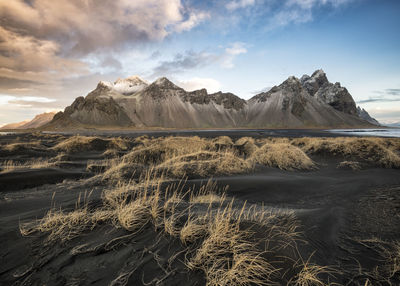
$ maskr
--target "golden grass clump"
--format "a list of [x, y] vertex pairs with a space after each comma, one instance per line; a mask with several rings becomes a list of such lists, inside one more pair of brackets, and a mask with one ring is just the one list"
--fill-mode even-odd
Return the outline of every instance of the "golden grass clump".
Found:
[[108, 149], [127, 150], [128, 148], [128, 143], [120, 138], [116, 138], [110, 139], [95, 137], [86, 136], [82, 136], [76, 135], [60, 142], [52, 148], [57, 151], [63, 151], [69, 153], [81, 152], [88, 151], [104, 151]]
[[195, 136], [191, 137], [174, 137], [158, 138], [150, 140], [148, 138], [142, 146], [138, 146], [135, 148], [128, 154], [125, 157], [128, 162], [142, 163], [147, 165], [160, 163], [177, 156], [194, 153], [203, 150], [212, 149], [212, 144], [207, 140]]
[[324, 286], [329, 284], [326, 284], [321, 276], [332, 276], [334, 271], [329, 267], [325, 266], [322, 266], [310, 263], [309, 261], [304, 261], [301, 269], [294, 278], [292, 283], [288, 284], [290, 285], [299, 286]]
[[227, 150], [221, 152], [203, 151], [174, 157], [157, 166], [160, 170], [164, 170], [168, 173], [180, 178], [185, 175], [190, 177], [197, 176], [203, 177], [215, 175], [245, 173], [252, 169], [252, 165], [247, 161], [237, 156], [232, 152]]
[[13, 143], [0, 146], [0, 155], [4, 154], [5, 155], [7, 156], [15, 154], [21, 155], [19, 154], [35, 151], [40, 151], [38, 152], [45, 150], [44, 146], [42, 145], [41, 145], [40, 141], [36, 141], [38, 142], [33, 142], [25, 143], [27, 142], [21, 143], [22, 142], [17, 143]]
[[390, 148], [385, 144], [383, 139], [379, 138], [366, 138], [344, 137], [340, 137], [338, 138], [301, 138], [293, 139], [291, 143], [294, 145], [299, 147], [308, 154], [320, 154], [344, 158], [349, 160], [354, 159], [365, 161], [373, 165], [388, 168], [400, 168], [400, 157], [397, 151]]
[[267, 143], [254, 152], [250, 160], [255, 163], [256, 163], [272, 167], [276, 167], [283, 170], [309, 170], [315, 168], [315, 164], [301, 149], [297, 147], [287, 143]]
[[20, 162], [12, 160], [7, 160], [1, 163], [0, 168], [2, 173], [3, 172], [7, 172], [22, 169], [35, 169], [46, 168], [54, 166], [54, 163], [50, 162], [49, 160], [43, 159], [34, 159], [36, 160], [31, 160], [23, 162]]
[[254, 243], [248, 240], [250, 234], [248, 231], [240, 229], [240, 213], [238, 218], [233, 209], [233, 200], [223, 208], [222, 206], [214, 213], [210, 212], [208, 215], [208, 226], [207, 230], [208, 234], [194, 255], [186, 263], [189, 269], [201, 269], [205, 274], [208, 285], [268, 285], [271, 281], [270, 279], [275, 271], [274, 267], [256, 250]]
[[341, 161], [337, 166], [338, 169], [350, 169], [354, 171], [361, 170], [362, 168], [359, 162], [351, 161]]
[[243, 154], [247, 157], [251, 156], [258, 148], [256, 144], [254, 139], [250, 137], [243, 137], [236, 140], [235, 145], [235, 149], [240, 153], [238, 154]]
[[112, 220], [114, 216], [113, 210], [101, 209], [90, 212], [86, 206], [82, 208], [78, 208], [70, 212], [66, 212], [59, 210], [51, 209], [43, 218], [38, 221], [33, 223], [23, 224], [20, 225], [20, 230], [23, 235], [28, 235], [35, 232], [44, 232], [49, 233], [47, 240], [49, 241], [53, 241], [57, 240], [64, 241], [70, 240], [78, 236], [86, 230], [93, 229], [97, 225]]
[[188, 218], [183, 226], [180, 230], [179, 235], [181, 242], [186, 245], [187, 244], [193, 243], [198, 240], [204, 238], [208, 233], [208, 229], [209, 225], [208, 225], [206, 217], [203, 217], [193, 216], [189, 214]]
[[221, 150], [223, 149], [232, 148], [234, 144], [231, 138], [227, 136], [220, 136], [212, 140], [212, 142], [214, 145], [216, 150]]
[[150, 222], [151, 218], [148, 202], [143, 196], [143, 198], [135, 200], [127, 204], [120, 205], [116, 210], [116, 214], [119, 222], [122, 227], [129, 231], [135, 231], [139, 230]]

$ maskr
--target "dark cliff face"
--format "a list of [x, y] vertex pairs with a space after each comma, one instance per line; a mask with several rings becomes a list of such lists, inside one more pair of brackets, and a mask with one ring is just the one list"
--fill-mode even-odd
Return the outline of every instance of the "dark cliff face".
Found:
[[325, 73], [321, 70], [316, 70], [311, 76], [311, 77], [307, 75], [303, 75], [300, 80], [303, 87], [307, 90], [310, 95], [314, 96], [320, 87], [327, 85], [331, 84], [330, 83], [327, 78]]
[[304, 93], [304, 89], [300, 82], [296, 77], [292, 76], [291, 76], [281, 84], [279, 86], [275, 86], [273, 87], [269, 90], [265, 92], [260, 93], [252, 97], [249, 101], [258, 102], [262, 103], [263, 102], [267, 102], [273, 95], [279, 93], [277, 92], [281, 92], [283, 96], [288, 97], [295, 97], [301, 94], [302, 93]]
[[147, 96], [150, 97], [155, 100], [161, 100], [166, 98], [169, 96], [179, 95], [183, 95], [186, 93], [185, 90], [177, 86], [167, 79], [168, 78], [163, 77], [158, 79], [147, 87], [141, 92], [143, 96]]
[[334, 84], [329, 82], [324, 71], [322, 70], [316, 70], [311, 76], [305, 75], [300, 79], [302, 85], [307, 91], [310, 95], [327, 104], [331, 106], [337, 110], [351, 115], [357, 115], [357, 110], [356, 105], [352, 97], [346, 88], [342, 87], [339, 82]]
[[377, 125], [381, 125], [376, 119], [372, 118], [366, 110], [358, 106], [357, 109], [358, 116], [363, 119], [367, 121], [372, 124]]
[[57, 113], [49, 124], [52, 126], [59, 127], [71, 125], [76, 126], [82, 124], [90, 125], [121, 126], [128, 126], [132, 124], [132, 122], [122, 108], [110, 97], [99, 97], [87, 96], [86, 98], [82, 97], [78, 97], [71, 105], [65, 108], [64, 112]]
[[231, 93], [230, 93], [216, 92], [218, 93], [211, 94], [209, 95], [216, 104], [223, 105], [224, 108], [238, 110], [243, 109], [246, 104], [246, 101]]

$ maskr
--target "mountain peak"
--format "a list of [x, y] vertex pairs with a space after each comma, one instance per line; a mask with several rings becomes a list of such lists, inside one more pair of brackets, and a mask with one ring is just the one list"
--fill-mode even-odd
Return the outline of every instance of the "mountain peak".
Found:
[[168, 78], [164, 77], [162, 77], [158, 78], [155, 82], [154, 80], [154, 84], [160, 85], [164, 85], [172, 83]]
[[300, 79], [301, 83], [308, 92], [312, 96], [317, 92], [319, 88], [327, 84], [329, 84], [329, 82], [324, 71], [321, 69], [317, 69], [311, 76], [311, 77], [307, 75], [303, 75]]
[[315, 79], [319, 86], [321, 86], [326, 83], [330, 83], [329, 82], [327, 78], [326, 74], [322, 69], [318, 69], [311, 75], [311, 79]]
[[322, 70], [324, 69], [319, 69], [315, 71], [314, 71], [312, 75], [310, 76], [313, 77], [326, 76], [326, 73]]
[[153, 86], [155, 86], [163, 88], [176, 89], [181, 89], [167, 78], [165, 77], [161, 77], [152, 83]]
[[133, 94], [142, 90], [149, 85], [148, 84], [145, 80], [141, 79], [139, 76], [134, 75], [124, 79], [118, 79], [114, 82], [113, 87], [114, 90], [124, 95], [129, 95]]
[[133, 75], [123, 79], [119, 78], [114, 82], [114, 85], [125, 83], [128, 83], [136, 85], [148, 84], [148, 83], [137, 75]]
[[97, 88], [113, 88], [113, 84], [111, 82], [105, 81], [100, 81], [97, 86]]
[[293, 76], [291, 76], [281, 84], [278, 87], [285, 90], [289, 90], [294, 92], [299, 93], [301, 92], [302, 86], [300, 81], [297, 77]]

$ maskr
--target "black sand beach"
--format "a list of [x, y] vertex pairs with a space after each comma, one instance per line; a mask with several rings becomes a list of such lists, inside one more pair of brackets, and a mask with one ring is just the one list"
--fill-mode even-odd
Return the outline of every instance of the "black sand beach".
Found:
[[[0, 172], [0, 242], [2, 246], [0, 254], [0, 285], [205, 285], [206, 279], [201, 271], [192, 271], [187, 269], [185, 262], [189, 246], [183, 244], [175, 237], [160, 233], [148, 224], [138, 231], [130, 232], [123, 228], [104, 223], [70, 240], [46, 243], [46, 233], [36, 233], [25, 236], [21, 235], [20, 224], [42, 218], [51, 207], [61, 208], [65, 211], [76, 209], [77, 199], [86, 193], [86, 203], [92, 209], [101, 204], [102, 192], [111, 186], [98, 180], [100, 169], [88, 168], [88, 163], [94, 164], [103, 160], [105, 148], [100, 145], [93, 149], [64, 155], [62, 159], [42, 168], [18, 168]], [[399, 283], [399, 272], [394, 273], [386, 282], [371, 274], [374, 267], [383, 265], [381, 250], [390, 242], [398, 242], [400, 235], [400, 174], [398, 168], [385, 168], [366, 163], [361, 169], [337, 168], [344, 158], [322, 153], [309, 155], [317, 167], [309, 170], [284, 170], [268, 166], [260, 166], [253, 171], [239, 174], [211, 176], [218, 186], [229, 186], [226, 195], [236, 199], [235, 204], [256, 205], [267, 209], [294, 213], [300, 224], [301, 238], [296, 249], [298, 256], [315, 264], [340, 270], [331, 274], [321, 274], [326, 283], [333, 281], [343, 285], [364, 285], [367, 280], [374, 285], [389, 285], [387, 281]], [[70, 136], [65, 134], [11, 134], [0, 137], [1, 146], [17, 142], [31, 143], [40, 139], [41, 147], [24, 147], [13, 152], [3, 150], [0, 157], [3, 163], [9, 160], [29, 160], [55, 157], [58, 153], [53, 147]], [[316, 130], [254, 131], [220, 131], [217, 135], [228, 136], [234, 140], [244, 136], [256, 138], [273, 137], [334, 137], [334, 134]], [[149, 136], [199, 136], [209, 138], [215, 137], [213, 132], [182, 131], [145, 133]], [[205, 185], [209, 177], [188, 177], [186, 187]], [[99, 133], [111, 137], [117, 134], [129, 140], [144, 133], [130, 134], [122, 133]], [[292, 283], [289, 272], [277, 280], [283, 284]], [[129, 150], [120, 152], [119, 157], [136, 147], [129, 144]], [[292, 251], [283, 249], [281, 255]], [[263, 236], [262, 232], [256, 232], [255, 236]], [[379, 242], [371, 246], [373, 239]], [[357, 271], [361, 266], [365, 271]]]

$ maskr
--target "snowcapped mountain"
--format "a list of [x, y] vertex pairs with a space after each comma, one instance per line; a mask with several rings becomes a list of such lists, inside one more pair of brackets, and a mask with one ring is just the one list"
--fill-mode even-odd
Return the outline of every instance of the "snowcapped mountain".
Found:
[[85, 97], [78, 97], [71, 106], [67, 107], [64, 112], [59, 112], [45, 128], [73, 128], [89, 126], [96, 127], [117, 126], [132, 127], [204, 128], [227, 128], [236, 127], [273, 128], [342, 127], [369, 127], [372, 123], [360, 116], [353, 99], [346, 89], [338, 83], [330, 83], [322, 70], [318, 70], [310, 76], [305, 75], [299, 79], [293, 76], [289, 78], [281, 84], [261, 93], [246, 101], [231, 93], [225, 93], [219, 92], [210, 94], [204, 89], [189, 92], [176, 85], [163, 76], [150, 84], [136, 76], [118, 80], [113, 83], [100, 81], [96, 88]]
[[134, 93], [138, 92], [142, 90], [148, 86], [148, 83], [137, 76], [133, 76], [123, 79], [118, 79], [112, 84], [112, 88], [116, 91], [124, 95], [130, 95]]

